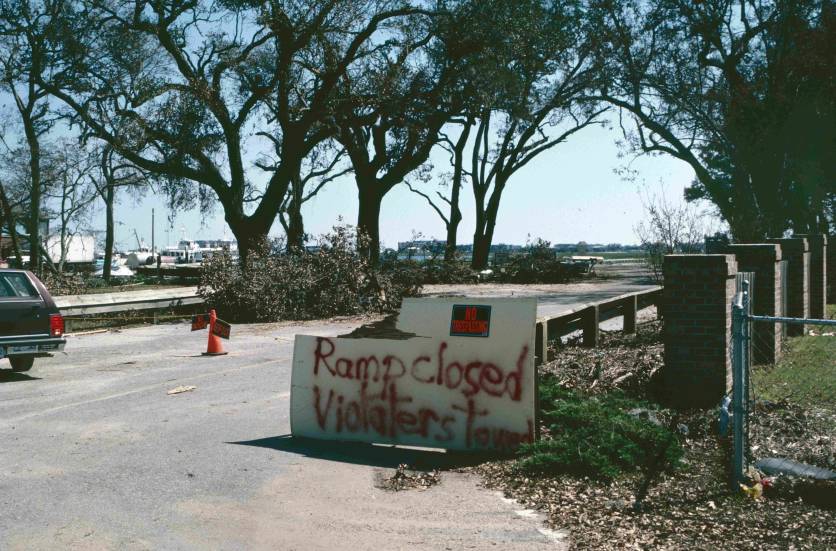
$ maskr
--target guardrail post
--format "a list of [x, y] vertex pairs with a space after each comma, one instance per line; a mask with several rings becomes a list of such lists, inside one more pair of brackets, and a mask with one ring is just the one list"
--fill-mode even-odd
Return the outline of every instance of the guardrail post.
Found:
[[547, 346], [546, 337], [547, 339], [546, 322], [537, 322], [535, 326], [535, 366], [539, 366], [546, 361]]
[[664, 301], [664, 296], [662, 290], [654, 295], [654, 300], [653, 304], [656, 309], [656, 320], [664, 320], [664, 307], [663, 309]]
[[548, 343], [552, 342], [556, 343], [555, 346], [559, 346], [561, 343], [560, 339], [561, 337], [559, 329], [560, 327], [560, 318], [551, 318], [545, 324], [545, 338], [547, 350], [546, 353], [547, 361], [553, 360], [556, 354], [549, 355], [548, 347]]
[[597, 305], [584, 309], [581, 314], [582, 319], [583, 341], [583, 347], [597, 347], [599, 340], [599, 309]]
[[635, 295], [625, 298], [623, 305], [623, 332], [627, 334], [632, 334], [636, 332], [637, 302], [637, 296]]

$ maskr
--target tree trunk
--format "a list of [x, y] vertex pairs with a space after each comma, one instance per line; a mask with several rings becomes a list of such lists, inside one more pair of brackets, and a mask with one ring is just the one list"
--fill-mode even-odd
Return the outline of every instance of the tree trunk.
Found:
[[486, 216], [484, 204], [484, 195], [479, 193], [474, 186], [475, 204], [475, 225], [472, 248], [471, 268], [475, 270], [482, 270], [486, 268], [488, 259], [488, 255], [490, 244], [488, 243], [486, 248], [484, 237], [486, 226]]
[[493, 230], [491, 226], [490, 231], [486, 228], [482, 231], [477, 230], [474, 234], [472, 260], [471, 265], [474, 270], [485, 270], [488, 266], [490, 249], [492, 244]]
[[450, 200], [450, 213], [446, 229], [447, 230], [444, 257], [444, 261], [447, 263], [455, 262], [457, 249], [457, 234], [459, 225], [462, 219], [462, 214], [459, 206], [459, 202], [461, 183], [461, 178], [458, 179], [454, 178], [453, 187]]
[[380, 244], [379, 221], [381, 206], [383, 196], [378, 190], [380, 185], [373, 176], [364, 182], [358, 174], [357, 181], [359, 192], [359, 203], [357, 229], [358, 235], [358, 249], [360, 253], [370, 264], [374, 265], [378, 263], [380, 255]]
[[455, 209], [451, 208], [451, 217], [450, 221], [447, 225], [447, 231], [444, 258], [444, 263], [451, 263], [456, 260], [457, 244], [457, 233], [459, 224], [461, 220], [461, 213], [457, 206]]
[[39, 225], [41, 197], [40, 150], [38, 135], [31, 117], [22, 113], [25, 133], [30, 154], [29, 164], [31, 182], [29, 228], [30, 269], [40, 276], [40, 266], [41, 262], [40, 247], [41, 242]]
[[492, 242], [501, 198], [507, 178], [500, 174], [496, 179], [493, 189], [488, 200], [487, 208], [484, 207], [484, 196], [476, 196], [477, 223], [474, 234], [472, 268], [476, 270], [487, 269]]
[[114, 185], [109, 177], [106, 183], [105, 197], [106, 217], [106, 227], [105, 246], [103, 270], [103, 279], [106, 283], [110, 283], [111, 273], [111, 269], [114, 241]]
[[251, 217], [233, 218], [227, 213], [227, 222], [237, 241], [239, 256], [239, 261], [242, 267], [246, 269], [246, 262], [252, 253], [259, 253], [264, 252], [267, 247], [269, 230], [272, 225], [272, 219], [268, 222]]
[[62, 218], [61, 222], [61, 226], [59, 239], [60, 239], [59, 243], [60, 249], [59, 260], [57, 268], [59, 273], [63, 273], [64, 267], [66, 261], [67, 251], [67, 222]]
[[456, 142], [454, 149], [454, 168], [450, 201], [450, 214], [447, 225], [447, 232], [444, 259], [445, 262], [449, 263], [454, 261], [456, 257], [457, 241], [457, 233], [459, 225], [462, 219], [462, 215], [460, 207], [460, 194], [463, 178], [463, 174], [464, 150], [468, 141], [472, 126], [474, 123], [472, 118], [464, 126], [460, 135]]
[[303, 186], [301, 178], [295, 177], [290, 187], [291, 199], [287, 208], [288, 220], [286, 231], [287, 235], [287, 249], [288, 253], [295, 254], [304, 251], [305, 243], [304, 221], [301, 213], [301, 209], [303, 196]]

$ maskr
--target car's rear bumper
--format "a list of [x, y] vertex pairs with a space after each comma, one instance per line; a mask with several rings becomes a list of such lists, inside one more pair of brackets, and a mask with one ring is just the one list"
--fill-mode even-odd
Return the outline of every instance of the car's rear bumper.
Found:
[[0, 340], [0, 358], [13, 355], [32, 354], [40, 354], [56, 352], [64, 350], [66, 342], [65, 338], [33, 338], [21, 337]]

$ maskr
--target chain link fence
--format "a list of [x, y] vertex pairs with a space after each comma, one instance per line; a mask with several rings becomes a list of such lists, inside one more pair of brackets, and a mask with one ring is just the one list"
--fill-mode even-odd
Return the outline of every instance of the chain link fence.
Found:
[[[740, 273], [737, 277], [737, 288], [732, 307], [732, 337], [730, 345], [733, 385], [731, 404], [733, 448], [732, 461], [732, 485], [744, 482], [748, 466], [756, 460], [750, 442], [750, 430], [754, 404], [766, 405], [776, 401], [795, 401], [799, 399], [809, 400], [815, 397], [815, 392], [820, 391], [822, 400], [836, 400], [836, 362], [830, 361], [830, 367], [824, 366], [825, 377], [820, 369], [798, 369], [792, 372], [793, 384], [784, 389], [780, 385], [770, 385], [770, 400], [764, 400], [760, 395], [758, 386], [752, 383], [752, 368], [764, 369], [767, 381], [772, 365], [757, 365], [755, 359], [767, 357], [776, 344], [775, 340], [769, 341], [769, 332], [754, 330], [764, 324], [774, 324], [776, 330], [781, 337], [777, 343], [781, 353], [786, 352], [786, 326], [791, 324], [804, 325], [809, 335], [836, 339], [836, 319], [809, 319], [780, 316], [752, 315], [754, 273]], [[786, 288], [782, 295], [782, 315], [786, 312]], [[804, 397], [795, 395], [796, 389], [805, 389]]]

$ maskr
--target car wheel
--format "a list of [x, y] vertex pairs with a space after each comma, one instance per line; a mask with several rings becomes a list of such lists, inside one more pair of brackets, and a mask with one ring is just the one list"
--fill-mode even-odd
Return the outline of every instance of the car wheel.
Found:
[[19, 356], [10, 356], [9, 359], [13, 371], [18, 372], [23, 372], [28, 371], [32, 368], [34, 361], [34, 356], [30, 355], [21, 355]]

